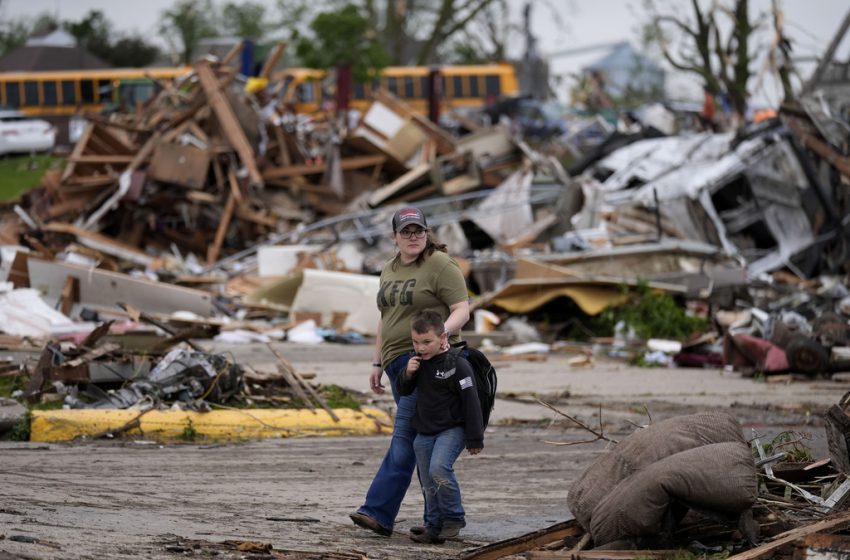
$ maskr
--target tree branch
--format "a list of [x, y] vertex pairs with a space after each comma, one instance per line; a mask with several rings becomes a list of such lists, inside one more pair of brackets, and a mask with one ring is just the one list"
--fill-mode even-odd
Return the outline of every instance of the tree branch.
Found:
[[602, 421], [602, 408], [600, 404], [599, 409], [599, 429], [595, 430], [583, 422], [574, 417], [567, 414], [559, 410], [553, 406], [538, 399], [536, 399], [538, 403], [548, 408], [571, 421], [583, 429], [596, 436], [595, 439], [586, 441], [570, 443], [566, 445], [571, 445], [581, 443], [590, 443], [599, 440], [607, 441], [613, 443], [619, 443], [618, 441], [607, 436], [604, 433]]

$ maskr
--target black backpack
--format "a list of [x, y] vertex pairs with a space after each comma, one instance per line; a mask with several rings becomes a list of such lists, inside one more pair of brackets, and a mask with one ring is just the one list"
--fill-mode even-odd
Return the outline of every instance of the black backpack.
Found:
[[463, 341], [452, 346], [449, 350], [449, 355], [454, 357], [461, 356], [468, 361], [474, 373], [477, 392], [481, 406], [483, 425], [486, 429], [489, 420], [490, 414], [494, 407], [497, 388], [497, 375], [495, 369], [485, 355], [477, 349], [469, 346]]

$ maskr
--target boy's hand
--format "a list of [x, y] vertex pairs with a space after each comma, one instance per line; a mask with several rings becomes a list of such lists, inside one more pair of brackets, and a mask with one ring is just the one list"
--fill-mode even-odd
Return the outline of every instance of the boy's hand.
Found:
[[484, 449], [482, 448], [469, 448], [468, 451], [470, 455], [476, 455], [480, 453]]
[[412, 377], [420, 367], [421, 358], [417, 356], [413, 356], [408, 362], [406, 370], [407, 377]]

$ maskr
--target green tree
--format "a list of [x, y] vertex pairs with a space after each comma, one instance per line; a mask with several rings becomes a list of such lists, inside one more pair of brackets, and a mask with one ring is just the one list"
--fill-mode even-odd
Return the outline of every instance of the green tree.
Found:
[[[45, 12], [33, 19], [25, 18], [8, 19], [4, 18], [0, 18], [0, 55], [4, 54], [25, 45], [28, 38], [33, 35], [51, 32], [59, 28], [59, 23], [52, 14]], [[2, 2], [0, 2], [0, 7], [2, 7]]]
[[103, 60], [116, 67], [142, 67], [147, 66], [155, 60], [159, 54], [158, 48], [137, 35], [121, 37], [116, 39], [112, 35], [113, 23], [99, 10], [90, 10], [80, 21], [66, 21], [63, 25], [66, 30], [76, 38], [78, 44]]
[[315, 17], [309, 26], [314, 36], [310, 38], [297, 37], [296, 51], [299, 58], [308, 66], [318, 68], [327, 69], [343, 65], [351, 65], [354, 79], [360, 82], [368, 81], [372, 71], [381, 69], [389, 63], [389, 56], [370, 31], [369, 21], [362, 16], [356, 5], [348, 4], [338, 11], [321, 13]]
[[230, 2], [224, 5], [222, 12], [222, 27], [225, 33], [236, 37], [260, 40], [265, 36], [270, 27], [267, 21], [266, 6], [260, 3], [251, 1], [238, 3]]
[[31, 32], [31, 25], [24, 20], [9, 20], [0, 22], [0, 56], [24, 45]]
[[111, 23], [100, 10], [90, 10], [80, 21], [66, 21], [63, 25], [66, 31], [75, 37], [77, 44], [103, 60], [108, 60], [111, 54], [112, 48], [110, 36]]
[[127, 36], [119, 39], [113, 43], [110, 55], [107, 59], [113, 66], [125, 68], [145, 67], [150, 65], [158, 58], [160, 51], [156, 46], [149, 43], [139, 36]]
[[180, 0], [170, 9], [162, 11], [160, 15], [159, 32], [173, 50], [179, 53], [181, 62], [185, 64], [191, 64], [193, 60], [201, 40], [208, 37], [216, 36], [216, 17], [213, 4], [210, 0]]

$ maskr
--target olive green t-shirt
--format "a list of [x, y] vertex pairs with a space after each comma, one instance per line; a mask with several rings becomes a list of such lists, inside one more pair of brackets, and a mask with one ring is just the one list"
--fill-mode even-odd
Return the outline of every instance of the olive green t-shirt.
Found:
[[[414, 263], [405, 265], [400, 260], [394, 271], [391, 260], [385, 265], [381, 274], [377, 302], [381, 317], [381, 334], [382, 338], [381, 359], [382, 366], [386, 368], [394, 358], [412, 350], [411, 321], [414, 314], [425, 309], [430, 309], [439, 313], [445, 322], [450, 313], [449, 306], [467, 300], [467, 288], [461, 270], [455, 261], [445, 253], [436, 251], [419, 266]], [[456, 333], [450, 340], [455, 343], [461, 339]]]

